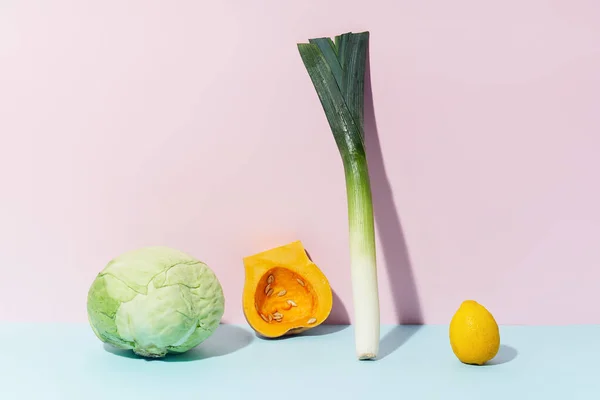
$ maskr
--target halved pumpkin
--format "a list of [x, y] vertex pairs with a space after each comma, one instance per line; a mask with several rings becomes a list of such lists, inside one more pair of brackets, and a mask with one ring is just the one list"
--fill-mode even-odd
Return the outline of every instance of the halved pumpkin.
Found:
[[331, 312], [333, 299], [332, 292], [329, 282], [325, 275], [309, 258], [300, 240], [291, 243], [243, 258], [245, 270], [245, 280], [243, 292], [243, 309], [245, 317], [250, 326], [259, 334], [264, 337], [273, 338], [299, 333], [317, 326], [324, 322]]

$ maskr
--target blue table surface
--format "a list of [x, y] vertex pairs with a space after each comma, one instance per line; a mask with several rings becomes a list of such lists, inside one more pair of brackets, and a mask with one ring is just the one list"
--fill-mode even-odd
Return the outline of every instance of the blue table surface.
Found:
[[545, 327], [501, 326], [502, 345], [497, 357], [486, 366], [471, 366], [460, 363], [453, 354], [449, 344], [447, 326], [383, 326], [379, 360], [359, 361], [355, 358], [352, 326], [325, 325], [315, 328], [304, 335], [275, 340], [260, 339], [245, 325], [220, 325], [212, 337], [188, 353], [159, 360], [148, 360], [136, 357], [130, 352], [113, 349], [97, 340], [87, 324], [0, 323], [0, 338], [3, 348], [0, 358], [0, 399], [5, 400], [163, 399], [363, 399], [367, 398], [394, 399], [600, 399], [600, 325]]

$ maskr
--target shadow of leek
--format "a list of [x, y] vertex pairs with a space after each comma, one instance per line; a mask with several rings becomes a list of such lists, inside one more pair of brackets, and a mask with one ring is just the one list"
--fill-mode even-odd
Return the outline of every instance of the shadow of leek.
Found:
[[417, 326], [410, 329], [405, 329], [401, 326], [394, 329], [385, 335], [381, 341], [379, 358], [383, 358], [390, 354], [403, 344], [419, 329], [419, 325], [423, 323], [422, 311], [410, 260], [399, 215], [394, 202], [393, 194], [384, 163], [375, 116], [370, 69], [370, 55], [368, 55], [365, 76], [365, 142], [372, 192], [375, 223], [385, 261], [398, 324], [412, 324]]

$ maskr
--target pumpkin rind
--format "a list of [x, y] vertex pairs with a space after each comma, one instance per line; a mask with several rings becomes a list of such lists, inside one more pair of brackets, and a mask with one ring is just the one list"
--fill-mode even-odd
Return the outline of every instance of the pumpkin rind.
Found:
[[333, 299], [331, 287], [326, 276], [308, 256], [301, 241], [297, 241], [243, 258], [245, 269], [245, 279], [242, 302], [244, 315], [251, 328], [263, 337], [273, 338], [300, 333], [322, 324], [328, 317], [332, 309]]

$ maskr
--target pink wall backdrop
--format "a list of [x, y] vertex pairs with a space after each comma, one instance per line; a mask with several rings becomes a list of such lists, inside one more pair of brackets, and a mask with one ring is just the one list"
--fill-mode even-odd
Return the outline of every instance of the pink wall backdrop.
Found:
[[338, 297], [330, 322], [347, 322], [352, 315], [345, 194], [342, 166], [324, 114], [296, 50], [296, 42], [351, 31], [371, 30], [371, 44], [367, 142], [375, 199], [383, 322], [447, 323], [462, 300], [472, 298], [484, 303], [503, 324], [600, 323], [600, 4], [597, 0], [417, 1], [304, 0], [300, 1], [155, 1], [3, 0], [0, 4], [0, 261], [0, 320], [86, 321], [86, 291], [97, 273], [114, 255], [141, 246], [159, 244], [180, 248], [207, 262], [221, 278], [227, 298], [226, 322], [241, 322], [242, 257], [300, 238], [316, 262], [329, 277]]

